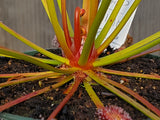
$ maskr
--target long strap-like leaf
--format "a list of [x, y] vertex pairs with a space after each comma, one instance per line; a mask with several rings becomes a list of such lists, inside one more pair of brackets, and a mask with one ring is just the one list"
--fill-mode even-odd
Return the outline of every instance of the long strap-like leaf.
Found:
[[59, 75], [61, 74], [59, 73], [48, 73], [44, 74], [35, 76], [28, 77], [26, 78], [22, 78], [17, 80], [9, 81], [2, 83], [0, 83], [0, 88], [12, 85], [23, 83], [37, 80], [50, 77], [56, 75], [54, 76]]
[[65, 38], [64, 33], [58, 21], [58, 20], [55, 8], [54, 1], [52, 0], [41, 0], [46, 11], [49, 17], [50, 21], [51, 22], [54, 29], [54, 31], [56, 35], [58, 41], [65, 54], [67, 58], [74, 58], [74, 57], [66, 42]]
[[112, 33], [107, 39], [108, 40], [104, 40], [106, 41], [97, 49], [97, 54], [100, 55], [104, 50], [104, 49], [108, 47], [108, 46], [118, 34], [123, 27], [126, 23], [130, 17], [137, 7], [141, 1], [142, 0], [135, 0], [134, 2], [126, 14], [116, 28]]
[[63, 85], [64, 84], [70, 81], [73, 77], [71, 74], [70, 76], [69, 76], [65, 78], [64, 79], [64, 80], [59, 82], [55, 84], [44, 88], [39, 90], [26, 95], [21, 97], [17, 99], [12, 101], [0, 106], [0, 112], [1, 112], [6, 109], [11, 107], [17, 104], [27, 100], [31, 98], [39, 95], [44, 93], [48, 91], [56, 88]]
[[147, 116], [154, 120], [159, 120], [160, 118], [158, 116], [151, 112], [140, 104], [125, 94], [108, 83], [102, 80], [97, 76], [95, 74], [93, 71], [86, 71], [87, 76], [88, 75], [94, 80], [101, 85], [107, 89], [121, 98], [130, 104], [143, 113]]
[[96, 94], [92, 87], [88, 81], [88, 79], [92, 79], [88, 77], [87, 77], [85, 81], [83, 83], [86, 90], [92, 101], [93, 101], [97, 108], [103, 108], [104, 106], [100, 99], [99, 98]]
[[143, 74], [137, 73], [127, 72], [114, 70], [101, 68], [96, 68], [95, 70], [99, 71], [100, 72], [111, 74], [124, 76], [135, 77], [144, 78], [151, 79], [160, 80], [160, 76], [159, 75], [155, 75]]
[[113, 54], [97, 59], [93, 64], [94, 67], [108, 65], [108, 64], [112, 64], [116, 62], [118, 62], [122, 60], [130, 57], [137, 54], [142, 52], [160, 43], [160, 31], [156, 33], [133, 45], [125, 49]]
[[122, 6], [124, 2], [124, 0], [118, 0], [116, 5], [113, 10], [113, 11], [110, 16], [108, 20], [107, 21], [107, 22], [98, 36], [95, 41], [95, 48], [97, 49], [101, 44], [106, 36], [108, 32], [115, 20], [118, 14], [120, 9]]
[[31, 56], [27, 55], [23, 53], [20, 53], [20, 52], [5, 48], [0, 46], [0, 54], [2, 54], [14, 57], [14, 58], [26, 61], [32, 63], [41, 67], [48, 70], [56, 72], [69, 73], [67, 72], [71, 73], [74, 71], [71, 72], [70, 70], [68, 71], [69, 70], [64, 70], [56, 68], [54, 68], [54, 67], [42, 62], [35, 58]]
[[93, 22], [93, 24], [92, 24], [90, 29], [89, 30], [88, 35], [83, 48], [82, 53], [79, 60], [78, 64], [83, 66], [84, 65], [88, 62], [88, 60], [91, 50], [92, 49], [96, 34], [100, 24], [106, 12], [106, 11], [108, 8], [111, 1], [112, 0], [102, 0], [101, 6], [100, 7]]
[[67, 59], [52, 53], [44, 49], [33, 43], [24, 37], [17, 33], [13, 30], [4, 24], [0, 21], [0, 27], [9, 33], [13, 36], [15, 37], [27, 45], [43, 54], [51, 58], [66, 64], [69, 64], [69, 60]]
[[[74, 32], [69, 18], [68, 13], [67, 14], [67, 22], [70, 36], [73, 37], [74, 37]], [[60, 13], [61, 11], [61, 0], [57, 0], [57, 2], [59, 7]]]

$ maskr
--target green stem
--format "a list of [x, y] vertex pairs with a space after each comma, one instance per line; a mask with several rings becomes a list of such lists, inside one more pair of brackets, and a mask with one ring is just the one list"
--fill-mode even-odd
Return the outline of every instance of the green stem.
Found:
[[109, 5], [111, 1], [112, 0], [103, 0], [99, 9], [93, 22], [93, 25], [92, 23], [90, 30], [89, 28], [89, 32], [84, 45], [83, 48], [82, 53], [78, 62], [78, 63], [80, 66], [84, 66], [88, 61], [89, 56], [91, 51], [91, 48], [93, 48], [93, 45], [97, 31], [101, 22], [102, 21], [107, 9], [108, 9]]

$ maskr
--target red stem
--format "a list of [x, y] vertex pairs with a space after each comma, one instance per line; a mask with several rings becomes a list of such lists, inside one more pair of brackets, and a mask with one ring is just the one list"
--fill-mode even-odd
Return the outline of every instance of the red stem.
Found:
[[52, 89], [49, 87], [47, 87], [42, 89], [31, 93], [21, 97], [17, 99], [7, 103], [1, 106], [0, 107], [0, 112], [2, 112], [2, 111], [11, 107], [22, 102], [27, 100], [33, 97], [41, 94], [50, 90]]
[[67, 23], [66, 10], [66, 0], [61, 0], [61, 4], [62, 14], [62, 20], [63, 28], [66, 40], [67, 44], [69, 47], [70, 48], [72, 44], [71, 37], [70, 37]]
[[27, 100], [31, 98], [39, 95], [44, 93], [48, 91], [56, 88], [63, 85], [64, 84], [69, 81], [73, 78], [73, 76], [70, 76], [66, 77], [64, 80], [63, 78], [63, 82], [61, 79], [58, 79], [58, 83], [55, 84], [48, 87], [46, 87], [42, 89], [36, 91], [28, 94], [17, 99], [12, 101], [0, 106], [0, 112], [2, 112], [2, 111], [11, 107], [22, 102]]
[[78, 7], [77, 6], [75, 10], [74, 21], [74, 42], [75, 52], [77, 53], [78, 52], [81, 45], [81, 35], [80, 22], [80, 15], [81, 9]]
[[56, 117], [56, 116], [64, 106], [69, 100], [73, 95], [77, 89], [82, 80], [83, 79], [78, 79], [80, 78], [76, 77], [75, 82], [71, 90], [63, 100], [58, 106], [52, 113], [47, 120], [51, 120]]

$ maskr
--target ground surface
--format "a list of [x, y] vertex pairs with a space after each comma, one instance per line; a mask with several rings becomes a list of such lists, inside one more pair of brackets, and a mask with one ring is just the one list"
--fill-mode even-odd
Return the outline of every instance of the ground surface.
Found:
[[[54, 90], [33, 98], [17, 105], [4, 111], [9, 113], [41, 119], [46, 119], [60, 102], [63, 100], [64, 96], [63, 91], [67, 88], [68, 84], [58, 89]], [[84, 85], [80, 85], [78, 90], [62, 110], [57, 117], [60, 120], [98, 120], [97, 116], [95, 115], [96, 109], [95, 105], [93, 104], [83, 86]], [[118, 82], [122, 80], [126, 81], [123, 84], [135, 91], [149, 101], [158, 108], [160, 109], [160, 81], [156, 80], [151, 80], [138, 78], [124, 77], [120, 76], [110, 75], [111, 79]], [[106, 66], [107, 68], [132, 72], [144, 73], [151, 74], [160, 74], [160, 59], [149, 57], [151, 58], [147, 58], [141, 57], [143, 58], [138, 58], [127, 62], [110, 66]], [[1, 105], [33, 91], [40, 89], [53, 83], [42, 82], [42, 86], [40, 87], [37, 80], [37, 82], [32, 82], [16, 85], [11, 86], [0, 89], [0, 103]], [[110, 92], [98, 85], [95, 85], [94, 88], [97, 94], [105, 105], [116, 105], [121, 107], [129, 113], [133, 120], [140, 120], [147, 119], [147, 117], [134, 108], [124, 101], [114, 95], [105, 95]], [[0, 58], [0, 74], [5, 73], [13, 73], [17, 72], [21, 73], [26, 72], [31, 72], [44, 71], [43, 69], [29, 63], [23, 61], [5, 58]], [[6, 79], [0, 79], [0, 83], [6, 81]]]

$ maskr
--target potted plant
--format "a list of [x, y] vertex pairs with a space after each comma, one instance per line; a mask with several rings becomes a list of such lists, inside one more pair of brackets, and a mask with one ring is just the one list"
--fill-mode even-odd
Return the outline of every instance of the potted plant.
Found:
[[[83, 8], [76, 7], [75, 11], [74, 24], [74, 31], [73, 31], [67, 15], [66, 8], [66, 0], [57, 0], [59, 6], [62, 13], [63, 30], [58, 21], [53, 0], [42, 0], [43, 5], [52, 24], [59, 44], [63, 52], [62, 56], [57, 55], [46, 50], [38, 46], [17, 33], [1, 22], [0, 23], [0, 27], [29, 46], [33, 48], [41, 53], [51, 59], [40, 58], [32, 56], [2, 47], [0, 47], [0, 52], [1, 56], [4, 56], [27, 61], [43, 68], [48, 71], [42, 72], [30, 73], [0, 74], [0, 78], [7, 77], [11, 79], [11, 80], [1, 83], [0, 84], [0, 88], [3, 89], [8, 86], [19, 84], [27, 82], [34, 81], [45, 78], [55, 78], [55, 84], [51, 84], [48, 86], [20, 97], [17, 99], [4, 104], [0, 106], [0, 110], [1, 112], [19, 103], [44, 93], [58, 88], [66, 83], [71, 82], [67, 90], [67, 94], [61, 102], [53, 111], [49, 117], [48, 115], [48, 120], [54, 119], [61, 110], [73, 95], [82, 83], [84, 87], [91, 99], [97, 107], [97, 114], [99, 117], [99, 119], [131, 119], [126, 112], [123, 111], [123, 109], [117, 106], [105, 106], [103, 102], [99, 98], [92, 87], [95, 82], [113, 93], [130, 104], [144, 114], [152, 119], [156, 120], [160, 119], [160, 110], [155, 107], [137, 93], [121, 84], [110, 79], [106, 74], [114, 74], [122, 76], [126, 76], [151, 79], [160, 80], [160, 75], [154, 75], [126, 72], [102, 68], [105, 66], [115, 64], [120, 62], [124, 62], [137, 57], [152, 52], [143, 52], [146, 50], [160, 43], [160, 31], [135, 44], [127, 48], [119, 49], [118, 51], [103, 57], [99, 57], [102, 52], [107, 48], [123, 27], [137, 7], [141, 0], [134, 1], [132, 5], [114, 31], [110, 35], [109, 37], [105, 38], [119, 11], [125, 0], [119, 0], [116, 4], [116, 9], [114, 9], [100, 34], [96, 38], [96, 34], [111, 1], [112, 0], [102, 0], [102, 1], [98, 10], [99, 0], [95, 0], [91, 2], [90, 0], [86, 1], [86, 0], [83, 1]], [[23, 76], [22, 78], [14, 80], [12, 78], [13, 78], [18, 76]], [[132, 99], [133, 96], [136, 100]], [[130, 96], [126, 95], [129, 94]]]

